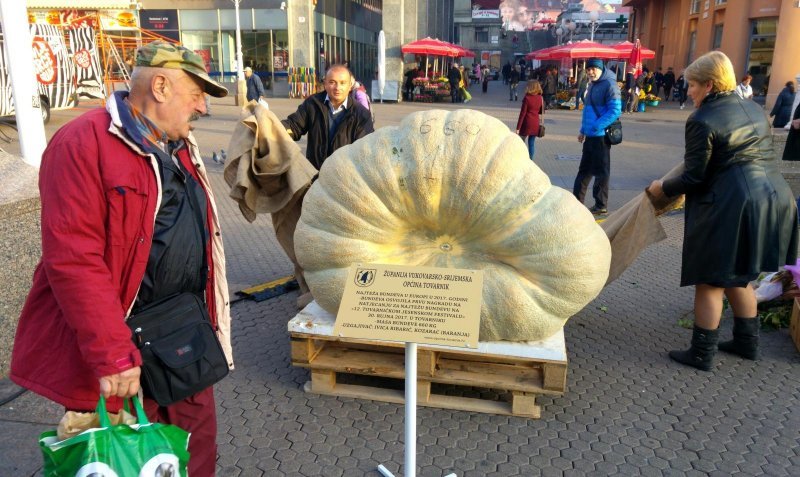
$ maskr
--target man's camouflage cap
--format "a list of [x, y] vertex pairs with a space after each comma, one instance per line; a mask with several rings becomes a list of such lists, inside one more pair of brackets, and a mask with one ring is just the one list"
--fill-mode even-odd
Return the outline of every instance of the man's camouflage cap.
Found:
[[215, 97], [225, 97], [228, 93], [227, 89], [210, 78], [207, 73], [202, 57], [185, 47], [172, 44], [158, 39], [141, 47], [137, 50], [135, 66], [181, 69], [199, 79], [204, 83], [204, 92]]

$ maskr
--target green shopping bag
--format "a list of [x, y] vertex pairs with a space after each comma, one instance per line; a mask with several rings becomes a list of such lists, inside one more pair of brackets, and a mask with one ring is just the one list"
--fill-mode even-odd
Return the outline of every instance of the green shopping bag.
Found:
[[132, 398], [138, 421], [135, 425], [110, 425], [105, 400], [101, 395], [96, 409], [101, 427], [87, 430], [73, 437], [58, 442], [55, 430], [45, 432], [38, 438], [44, 459], [44, 476], [49, 477], [157, 477], [183, 477], [187, 475], [189, 433], [176, 426], [149, 422], [137, 397]]

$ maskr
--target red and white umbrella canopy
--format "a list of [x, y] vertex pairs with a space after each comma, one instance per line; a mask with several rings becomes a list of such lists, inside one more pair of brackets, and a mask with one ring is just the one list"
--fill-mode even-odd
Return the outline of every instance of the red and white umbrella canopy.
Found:
[[458, 45], [451, 45], [453, 46], [459, 50], [459, 54], [456, 56], [461, 57], [466, 57], [473, 58], [476, 56], [475, 53], [470, 50], [465, 48]]
[[[626, 41], [610, 46], [619, 52], [619, 56], [618, 59], [623, 60], [628, 60], [631, 56], [632, 51], [635, 45], [636, 44]], [[655, 58], [655, 51], [642, 47], [639, 42], [641, 50], [641, 60], [651, 59]], [[636, 39], [637, 43], [640, 41]]]
[[639, 40], [637, 39], [634, 44], [629, 56], [628, 61], [630, 67], [635, 69], [635, 70], [632, 76], [636, 78], [642, 74], [642, 50], [641, 45]]
[[528, 53], [525, 57], [526, 60], [546, 60], [550, 59], [550, 53], [554, 51], [563, 47], [565, 45], [557, 45], [538, 50]]
[[412, 42], [401, 47], [402, 54], [419, 54], [445, 56], [452, 57], [456, 57], [461, 55], [461, 50], [453, 44], [428, 37], [423, 39]]
[[564, 58], [577, 59], [600, 58], [601, 59], [616, 59], [620, 56], [618, 51], [608, 46], [586, 40], [563, 46], [550, 52], [548, 59], [560, 59]]

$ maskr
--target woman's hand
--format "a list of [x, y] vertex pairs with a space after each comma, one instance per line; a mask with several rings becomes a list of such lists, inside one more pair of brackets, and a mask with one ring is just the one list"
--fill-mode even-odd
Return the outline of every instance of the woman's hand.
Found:
[[665, 197], [662, 186], [663, 185], [661, 180], [654, 180], [646, 190], [653, 198], [657, 200], [661, 199]]
[[519, 135], [519, 131], [521, 130], [517, 129], [515, 130], [515, 134]]

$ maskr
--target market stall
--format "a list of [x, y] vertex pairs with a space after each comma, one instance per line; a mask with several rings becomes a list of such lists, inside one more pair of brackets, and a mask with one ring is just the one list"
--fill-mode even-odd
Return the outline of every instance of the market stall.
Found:
[[[425, 102], [434, 102], [446, 100], [450, 100], [451, 96], [449, 83], [446, 76], [448, 59], [467, 57], [475, 57], [475, 53], [458, 45], [427, 37], [402, 46], [401, 51], [405, 54], [425, 55], [425, 66], [422, 76], [413, 79], [414, 89], [414, 101]], [[429, 67], [432, 56], [432, 71]]]

